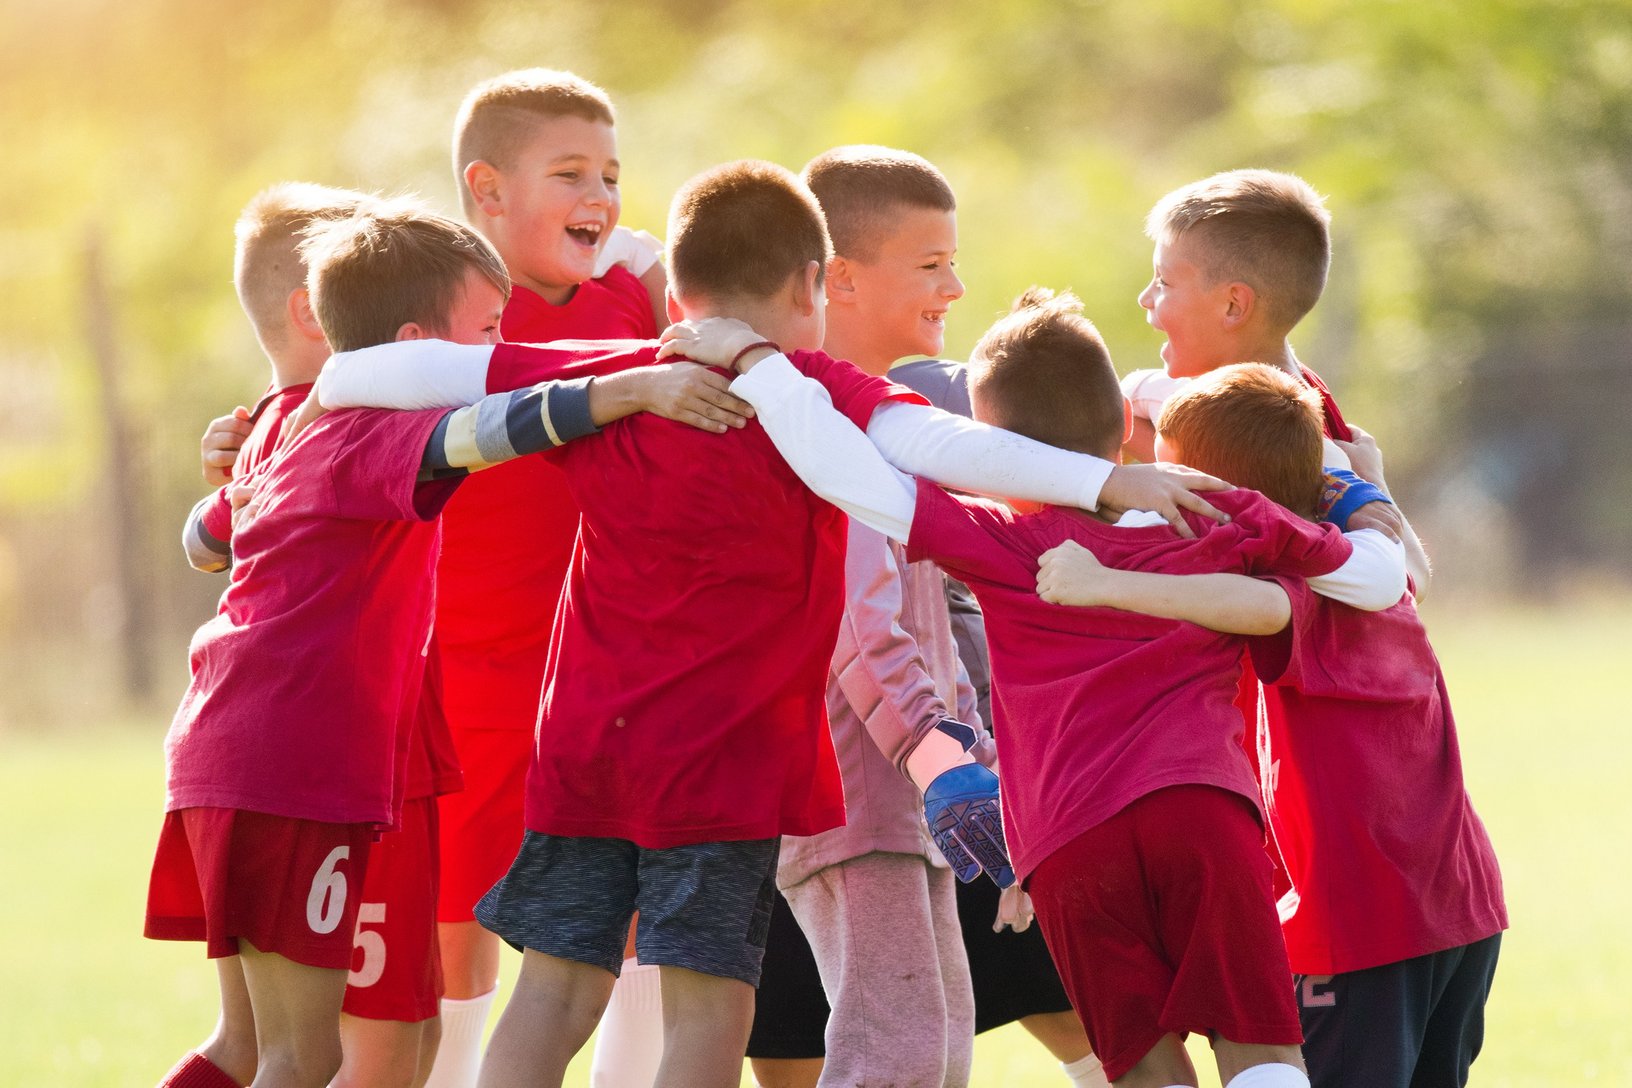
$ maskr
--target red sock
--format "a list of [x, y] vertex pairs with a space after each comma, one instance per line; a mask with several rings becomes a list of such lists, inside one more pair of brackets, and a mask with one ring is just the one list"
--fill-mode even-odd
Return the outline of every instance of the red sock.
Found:
[[159, 1083], [158, 1088], [243, 1088], [235, 1080], [213, 1063], [202, 1053], [196, 1051], [188, 1053]]

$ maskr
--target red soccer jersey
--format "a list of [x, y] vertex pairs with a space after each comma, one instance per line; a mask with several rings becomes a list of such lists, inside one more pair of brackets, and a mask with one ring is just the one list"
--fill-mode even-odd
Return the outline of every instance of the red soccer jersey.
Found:
[[[415, 798], [448, 793], [462, 789], [463, 777], [443, 709], [441, 670], [437, 646], [434, 639], [427, 657], [424, 688], [415, 710], [415, 735], [408, 750], [406, 798]], [[269, 389], [251, 413], [252, 430], [244, 442], [231, 470], [235, 481], [245, 481], [276, 453], [284, 421], [300, 408], [313, 387], [311, 382]], [[232, 540], [231, 510], [226, 488], [221, 488], [203, 514], [204, 527], [219, 541]]]
[[195, 634], [190, 651], [192, 679], [167, 736], [168, 810], [202, 806], [233, 808], [328, 822], [394, 824], [402, 797], [409, 722], [419, 695], [430, 627], [439, 512], [456, 481], [415, 485], [424, 447], [442, 411], [406, 413], [356, 410], [330, 413], [249, 478], [260, 513], [234, 535], [234, 566], [218, 614]]
[[1076, 540], [1107, 566], [1161, 573], [1281, 573], [1303, 577], [1329, 573], [1346, 561], [1352, 548], [1335, 528], [1309, 523], [1248, 489], [1208, 495], [1213, 504], [1233, 517], [1227, 526], [1186, 514], [1199, 536], [1182, 540], [1169, 527], [1127, 528], [1104, 524], [1079, 511], [1053, 507], [1026, 516], [981, 500], [954, 497], [920, 480], [908, 557], [929, 558], [974, 590], [984, 612], [990, 649], [996, 738], [1002, 772], [1005, 833], [1016, 872], [1025, 877], [1049, 854], [1145, 794], [1173, 785], [1198, 784], [1228, 789], [1257, 802], [1258, 791], [1243, 743], [1243, 720], [1233, 704], [1244, 640], [1188, 624], [1104, 608], [1077, 608], [1048, 604], [1036, 595], [1037, 556], [1067, 539]]
[[[846, 518], [799, 482], [757, 422], [721, 436], [642, 412], [549, 453], [565, 472], [583, 517], [562, 606], [557, 614], [527, 792], [526, 826], [544, 834], [628, 839], [648, 848], [815, 833], [843, 823], [842, 790], [825, 714], [825, 685], [841, 612]], [[558, 351], [501, 343], [489, 368], [488, 389], [496, 392], [544, 380], [610, 373], [653, 362], [655, 343], [557, 345]], [[916, 393], [818, 353], [794, 352], [793, 365], [828, 388], [835, 407], [863, 428], [878, 404], [893, 397], [922, 403]]]
[[[531, 729], [536, 719], [551, 630], [578, 528], [578, 511], [560, 469], [543, 457], [522, 457], [470, 476], [445, 511], [443, 551], [438, 566], [437, 628], [443, 656], [444, 698], [448, 714], [460, 727]], [[628, 270], [615, 266], [603, 277], [580, 284], [569, 303], [556, 307], [524, 287], [514, 286], [500, 329], [507, 342], [536, 343], [564, 339], [652, 339], [658, 334], [647, 289]]]
[[1293, 601], [1293, 621], [1280, 635], [1253, 641], [1253, 657], [1263, 683], [1269, 735], [1263, 784], [1266, 805], [1298, 902], [1283, 929], [1293, 970], [1304, 974], [1335, 974], [1383, 965], [1481, 940], [1507, 928], [1500, 873], [1489, 838], [1466, 794], [1458, 743], [1442, 672], [1410, 596], [1383, 612], [1363, 612], [1320, 597], [1299, 581], [1282, 583]]

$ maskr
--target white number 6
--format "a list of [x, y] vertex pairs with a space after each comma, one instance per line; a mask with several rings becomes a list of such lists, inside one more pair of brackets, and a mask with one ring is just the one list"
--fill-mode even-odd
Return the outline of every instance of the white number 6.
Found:
[[362, 949], [363, 957], [361, 966], [348, 974], [347, 984], [355, 988], [367, 988], [377, 983], [384, 973], [387, 952], [385, 940], [380, 933], [362, 929], [365, 925], [385, 923], [386, 917], [386, 903], [360, 903], [356, 934], [354, 938], [354, 948]]
[[345, 875], [334, 868], [349, 857], [349, 846], [338, 846], [331, 851], [314, 876], [306, 907], [307, 924], [314, 933], [325, 934], [333, 932], [339, 924], [346, 903], [347, 881]]

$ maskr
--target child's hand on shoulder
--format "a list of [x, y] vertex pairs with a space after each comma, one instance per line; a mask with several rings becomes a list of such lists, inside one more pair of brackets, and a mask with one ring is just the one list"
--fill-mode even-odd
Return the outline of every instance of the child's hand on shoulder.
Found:
[[763, 354], [770, 354], [775, 348], [746, 323], [732, 318], [712, 317], [678, 322], [667, 327], [660, 336], [661, 346], [657, 358], [661, 360], [678, 355], [700, 363], [730, 369], [748, 360], [757, 361], [750, 350], [757, 345], [767, 345]]
[[1352, 441], [1332, 440], [1349, 457], [1351, 470], [1364, 479], [1386, 490], [1382, 455], [1374, 438], [1362, 429], [1351, 425]]
[[729, 392], [731, 379], [706, 366], [688, 362], [651, 365], [640, 370], [642, 389], [640, 400], [642, 410], [704, 430], [722, 434], [733, 428], [742, 428], [754, 414], [753, 406]]

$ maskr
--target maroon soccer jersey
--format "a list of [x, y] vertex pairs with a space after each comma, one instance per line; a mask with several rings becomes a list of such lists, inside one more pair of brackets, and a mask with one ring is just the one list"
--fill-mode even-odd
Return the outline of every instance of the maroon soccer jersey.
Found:
[[[578, 529], [578, 511], [560, 469], [542, 457], [523, 457], [470, 476], [444, 514], [443, 552], [438, 564], [437, 629], [442, 648], [444, 695], [447, 712], [458, 728], [533, 729], [553, 622]], [[627, 270], [616, 266], [603, 277], [580, 284], [569, 302], [556, 307], [522, 286], [514, 287], [500, 329], [507, 342], [537, 343], [562, 339], [654, 339], [658, 332], [646, 288]]]
[[1500, 873], [1491, 843], [1465, 789], [1456, 733], [1443, 675], [1410, 596], [1383, 612], [1363, 612], [1321, 597], [1296, 580], [1282, 583], [1293, 603], [1293, 622], [1280, 635], [1253, 641], [1253, 657], [1263, 682], [1269, 738], [1263, 773], [1264, 794], [1276, 839], [1298, 898], [1296, 909], [1283, 927], [1292, 968], [1301, 974], [1335, 974], [1387, 964], [1482, 940], [1507, 927]]
[[1255, 492], [1239, 490], [1208, 495], [1233, 520], [1225, 526], [1187, 513], [1197, 539], [1181, 539], [1168, 525], [1131, 529], [1104, 524], [1079, 511], [1051, 507], [1023, 516], [997, 504], [949, 495], [929, 481], [920, 481], [908, 557], [932, 559], [973, 589], [985, 614], [993, 679], [993, 718], [1002, 770], [1005, 832], [1016, 872], [1024, 878], [1049, 854], [1143, 795], [1170, 785], [1216, 785], [1258, 802], [1256, 785], [1243, 743], [1243, 722], [1234, 704], [1243, 640], [1189, 624], [1105, 608], [1078, 608], [1048, 604], [1036, 595], [1037, 556], [1068, 538], [1085, 546], [1106, 566], [1163, 573], [1282, 573], [1306, 577], [1332, 572], [1347, 559], [1352, 548], [1336, 529], [1301, 520]]
[[260, 513], [233, 535], [234, 566], [217, 615], [194, 635], [190, 652], [192, 679], [167, 736], [168, 811], [199, 806], [241, 809], [326, 822], [393, 824], [402, 798], [409, 725], [419, 696], [430, 627], [439, 513], [453, 483], [415, 484], [425, 444], [443, 411], [409, 413], [356, 410], [329, 413], [249, 478]]
[[[568, 836], [624, 838], [648, 848], [819, 832], [843, 822], [842, 791], [825, 715], [825, 681], [841, 615], [845, 516], [798, 481], [756, 421], [721, 436], [642, 412], [549, 453], [565, 472], [583, 517], [563, 602], [556, 619], [527, 799], [528, 828]], [[557, 345], [554, 351], [509, 344], [496, 346], [488, 373], [489, 392], [520, 387], [542, 380], [612, 373], [654, 361], [655, 343]], [[825, 385], [836, 407], [863, 428], [877, 405], [890, 397], [922, 402], [913, 392], [818, 353], [794, 352], [793, 365]]]

